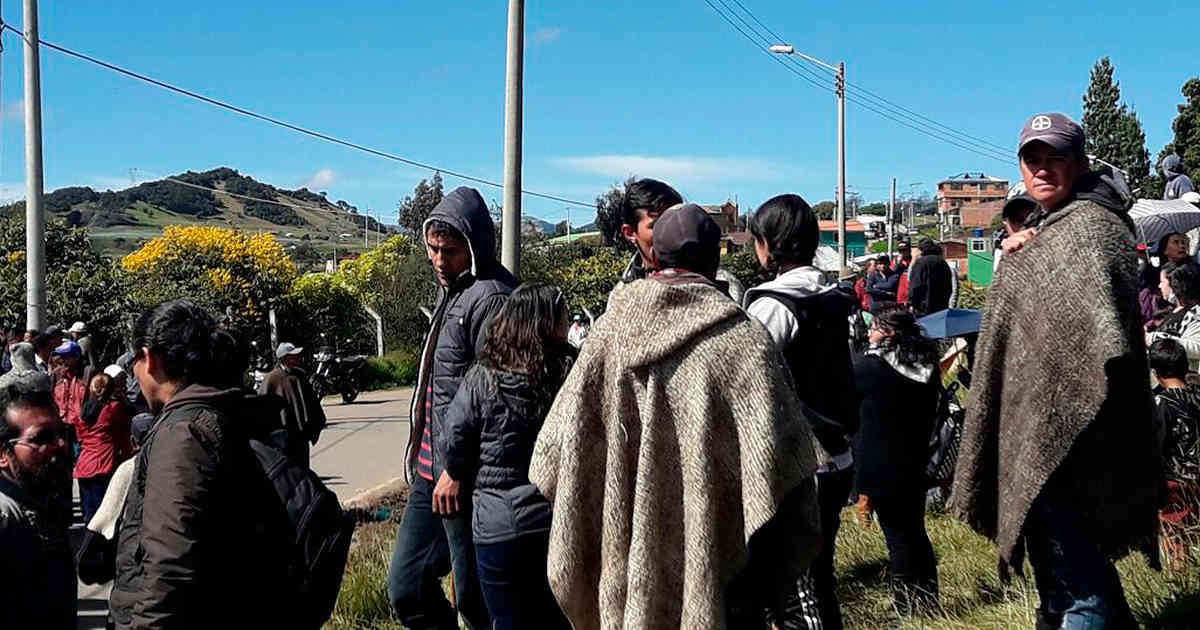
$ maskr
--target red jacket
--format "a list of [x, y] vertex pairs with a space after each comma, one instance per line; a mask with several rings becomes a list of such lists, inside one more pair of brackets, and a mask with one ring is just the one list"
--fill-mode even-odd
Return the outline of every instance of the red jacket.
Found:
[[863, 311], [870, 311], [870, 298], [866, 291], [866, 277], [860, 277], [856, 282], [854, 286], [854, 290], [860, 306]]
[[102, 408], [94, 424], [87, 426], [82, 417], [76, 427], [77, 436], [81, 445], [81, 451], [75, 468], [74, 477], [80, 479], [113, 473], [116, 467], [131, 455], [132, 449], [130, 434], [132, 415], [132, 409], [121, 400], [111, 400]]
[[906, 270], [901, 277], [899, 281], [897, 293], [897, 300], [899, 304], [907, 304], [908, 300], [909, 282], [909, 275]]
[[63, 377], [54, 384], [53, 397], [63, 422], [72, 426], [78, 426], [81, 422], [82, 407], [87, 396], [87, 383], [84, 378]]

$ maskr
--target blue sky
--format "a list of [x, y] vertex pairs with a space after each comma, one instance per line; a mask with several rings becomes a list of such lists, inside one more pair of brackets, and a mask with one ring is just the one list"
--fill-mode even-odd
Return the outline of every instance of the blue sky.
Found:
[[[831, 198], [835, 184], [835, 97], [794, 76], [756, 49], [700, 0], [527, 0], [524, 174], [525, 188], [587, 201], [630, 173], [671, 181], [690, 199], [708, 204], [736, 196], [747, 211], [774, 194], [797, 191], [811, 202]], [[498, 181], [502, 176], [506, 2], [359, 2], [344, 10], [327, 2], [41, 1], [41, 37], [178, 85], [369, 146]], [[1022, 121], [1036, 110], [1060, 110], [1078, 118], [1091, 64], [1104, 54], [1112, 58], [1125, 100], [1135, 107], [1144, 125], [1152, 158], [1169, 138], [1181, 84], [1200, 71], [1193, 10], [1119, 2], [813, 2], [741, 0], [759, 19], [802, 51], [830, 62], [847, 61], [849, 81], [947, 125], [1005, 147], [1012, 146]], [[308, 186], [360, 206], [392, 213], [397, 202], [430, 173], [314, 140], [193, 101], [46, 49], [42, 51], [46, 189], [72, 185], [126, 188], [136, 167], [139, 181], [181, 171], [229, 166], [281, 187]], [[848, 113], [848, 182], [869, 200], [882, 199], [893, 175], [904, 193], [916, 181], [926, 190], [945, 176], [969, 170], [1015, 179], [1015, 163], [995, 161], [922, 135], [850, 103]], [[0, 124], [0, 198], [22, 196], [21, 41], [6, 32]], [[556, 221], [565, 216], [563, 204], [526, 197], [525, 213]], [[20, 25], [20, 2], [3, 3], [5, 21]], [[499, 189], [483, 189], [485, 199], [501, 199]]]

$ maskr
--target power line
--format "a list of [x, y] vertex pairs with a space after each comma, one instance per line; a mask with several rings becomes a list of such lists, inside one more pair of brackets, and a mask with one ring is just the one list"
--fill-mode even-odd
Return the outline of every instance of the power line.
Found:
[[[931, 137], [945, 141], [957, 147], [997, 160], [1012, 164], [1011, 149], [958, 130], [896, 103], [849, 81], [846, 85], [855, 92], [859, 98], [850, 100], [879, 115]], [[723, 0], [717, 0], [749, 30], [754, 32], [764, 44], [782, 43], [785, 39], [763, 22], [739, 0], [731, 0], [764, 31], [775, 38], [775, 43], [768, 39], [728, 4]], [[826, 79], [833, 74], [829, 69], [810, 62], [806, 64], [789, 56], [791, 64], [821, 79]], [[757, 45], [753, 38], [710, 2], [705, 0], [726, 22], [733, 26], [753, 44]], [[812, 70], [809, 65], [827, 73], [821, 74]], [[770, 55], [777, 60], [777, 55]], [[885, 113], [881, 110], [891, 110]]]
[[831, 92], [836, 92], [833, 88], [822, 84], [797, 71], [794, 67], [788, 64], [763, 48], [756, 43], [753, 38], [721, 11], [709, 0], [704, 0], [714, 11], [750, 42], [752, 46], [797, 76], [807, 81], [816, 87]]
[[[241, 115], [259, 120], [328, 142], [336, 144], [376, 156], [476, 183], [502, 189], [504, 184], [422, 162], [338, 138], [325, 133], [305, 128], [262, 114], [206, 96], [197, 92], [178, 87], [80, 52], [75, 51], [39, 38], [39, 44], [59, 52], [91, 63], [133, 78]], [[522, 190], [523, 194], [530, 196], [588, 208], [595, 208], [595, 204], [528, 190]], [[24, 34], [5, 22], [2, 27], [14, 32], [24, 40]]]

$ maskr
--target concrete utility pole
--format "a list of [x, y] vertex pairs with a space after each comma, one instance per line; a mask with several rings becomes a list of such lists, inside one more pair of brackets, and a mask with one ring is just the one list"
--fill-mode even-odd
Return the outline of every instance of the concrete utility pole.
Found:
[[502, 225], [502, 263], [513, 275], [519, 275], [520, 240], [521, 236], [521, 194], [523, 74], [524, 4], [524, 0], [509, 0], [507, 46], [506, 114], [505, 130], [504, 199]]
[[43, 330], [45, 326], [45, 304], [46, 300], [45, 219], [42, 206], [43, 188], [42, 133], [38, 18], [37, 0], [24, 0], [24, 72], [26, 201], [27, 329]]
[[838, 215], [838, 239], [841, 251], [840, 262], [841, 271], [845, 271], [848, 265], [849, 254], [846, 239], [846, 216], [845, 212], [846, 198], [845, 148], [845, 62], [840, 62], [836, 82], [838, 101], [838, 201], [837, 209]]
[[567, 235], [567, 240], [568, 246], [571, 242], [571, 231], [570, 206], [567, 206], [566, 209], [567, 223], [566, 227]]
[[893, 255], [894, 234], [895, 230], [894, 220], [896, 201], [896, 178], [893, 178], [891, 183], [887, 222], [888, 244], [888, 253], [889, 261]]

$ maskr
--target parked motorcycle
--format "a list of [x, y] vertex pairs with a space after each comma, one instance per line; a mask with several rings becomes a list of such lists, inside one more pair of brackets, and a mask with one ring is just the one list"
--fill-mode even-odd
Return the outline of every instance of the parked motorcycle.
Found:
[[360, 376], [367, 361], [367, 357], [362, 355], [354, 355], [339, 357], [335, 348], [324, 344], [314, 355], [316, 368], [310, 377], [310, 383], [319, 399], [336, 392], [340, 394], [344, 403], [352, 403], [358, 396], [360, 389]]

